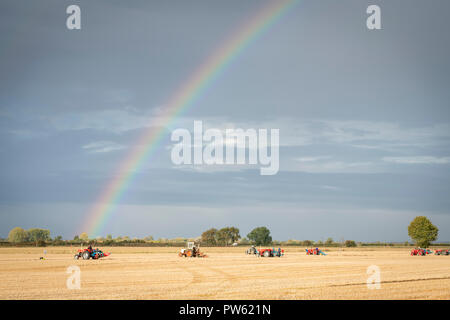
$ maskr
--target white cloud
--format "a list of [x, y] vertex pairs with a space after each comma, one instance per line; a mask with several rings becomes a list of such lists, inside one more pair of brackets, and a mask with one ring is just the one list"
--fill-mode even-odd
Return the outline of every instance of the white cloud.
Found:
[[11, 130], [8, 132], [19, 138], [24, 139], [30, 139], [41, 138], [47, 136], [47, 134], [43, 132], [37, 130], [19, 129], [17, 130]]
[[[298, 163], [297, 165], [293, 165], [285, 169], [285, 171], [293, 171], [311, 173], [369, 173], [382, 172], [381, 168], [377, 167], [374, 162], [356, 162], [334, 161], [329, 161], [327, 162], [323, 162], [313, 163], [309, 162], [303, 163]], [[284, 169], [281, 165], [280, 169]]]
[[286, 146], [290, 147], [323, 144], [344, 145], [356, 148], [371, 149], [377, 149], [387, 151], [394, 151], [400, 148], [421, 148], [446, 144], [450, 143], [450, 123], [444, 123], [427, 126], [405, 126], [395, 122], [351, 121], [311, 119], [295, 119], [283, 117], [267, 120], [230, 119], [223, 117], [180, 117], [169, 123], [164, 107], [160, 106], [150, 108], [144, 112], [140, 112], [132, 106], [126, 106], [122, 108], [111, 110], [103, 110], [47, 116], [44, 120], [50, 122], [52, 126], [58, 130], [70, 130], [93, 129], [117, 133], [153, 126], [168, 126], [170, 131], [177, 128], [185, 128], [192, 131], [194, 120], [201, 120], [203, 124], [203, 130], [210, 128], [215, 128], [225, 132], [226, 129], [236, 128], [249, 129], [280, 129], [280, 146]]
[[306, 157], [296, 158], [295, 160], [299, 162], [315, 162], [321, 160], [330, 158], [330, 156], [319, 156], [317, 157]]
[[148, 117], [136, 114], [127, 109], [121, 110], [105, 110], [88, 112], [77, 114], [67, 114], [48, 117], [48, 119], [55, 129], [62, 131], [73, 130], [94, 129], [117, 133], [123, 132], [144, 127], [151, 124], [150, 120]]
[[[298, 121], [292, 119], [282, 118], [274, 119], [269, 122], [247, 121], [237, 122], [231, 122], [223, 118], [193, 119], [185, 118], [177, 120], [177, 125], [184, 125], [186, 129], [192, 130], [193, 120], [203, 120], [203, 130], [210, 128], [216, 128], [224, 132], [228, 128], [256, 129], [261, 128], [269, 129], [275, 128], [280, 130], [280, 147], [313, 147], [320, 146], [321, 150], [327, 150], [333, 155], [302, 154], [301, 158], [293, 156], [281, 158], [280, 171], [295, 171], [313, 173], [373, 173], [386, 172], [393, 169], [390, 163], [447, 163], [449, 158], [417, 157], [388, 157], [390, 153], [401, 151], [416, 152], [423, 152], [423, 148], [442, 148], [450, 143], [450, 124], [445, 123], [431, 126], [423, 126], [409, 127], [391, 122], [347, 121], [306, 119]], [[230, 170], [230, 168], [220, 168], [216, 166], [206, 169], [201, 169], [209, 172], [216, 171]], [[349, 154], [349, 148], [362, 149]]]
[[389, 122], [349, 121], [320, 121], [325, 126], [321, 135], [332, 142], [343, 143], [351, 143], [356, 147], [367, 148], [392, 147], [404, 147], [411, 146], [422, 147], [426, 145], [435, 145], [440, 142], [448, 143], [450, 138], [450, 123], [437, 124], [432, 126], [412, 127], [401, 126], [397, 123]]
[[83, 146], [82, 148], [88, 150], [88, 152], [93, 153], [104, 153], [119, 150], [125, 148], [125, 146], [109, 141], [97, 141]]
[[223, 130], [227, 128], [241, 128], [245, 129], [252, 128], [280, 129], [280, 146], [305, 146], [319, 144], [348, 145], [356, 148], [375, 149], [390, 151], [400, 148], [420, 148], [445, 144], [450, 143], [450, 123], [445, 123], [428, 126], [419, 126], [413, 127], [403, 126], [397, 123], [393, 122], [351, 121], [308, 119], [299, 120], [286, 118], [271, 119], [270, 121], [237, 121], [231, 122], [224, 119], [210, 118], [204, 120], [204, 128], [211, 127], [218, 128]]
[[328, 185], [324, 185], [320, 187], [323, 189], [335, 191], [341, 190], [341, 188], [333, 186]]
[[446, 164], [450, 163], [450, 157], [444, 157], [424, 156], [405, 156], [401, 157], [383, 157], [382, 161], [389, 162], [403, 164]]
[[173, 169], [184, 171], [189, 171], [201, 173], [232, 172], [238, 172], [251, 169], [258, 170], [260, 169], [259, 165], [235, 165], [237, 164], [231, 165], [208, 165], [204, 164], [202, 165], [182, 165], [172, 166], [172, 170]]

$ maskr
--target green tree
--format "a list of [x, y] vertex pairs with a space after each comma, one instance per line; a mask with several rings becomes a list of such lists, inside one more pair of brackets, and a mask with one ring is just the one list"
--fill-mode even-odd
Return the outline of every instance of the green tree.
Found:
[[9, 242], [18, 243], [24, 242], [28, 241], [28, 236], [27, 232], [23, 229], [19, 227], [16, 227], [9, 231], [8, 240]]
[[217, 231], [216, 235], [216, 239], [219, 244], [224, 245], [229, 245], [235, 242], [240, 238], [239, 229], [235, 227], [225, 227]]
[[438, 228], [432, 224], [430, 220], [424, 216], [417, 216], [410, 224], [408, 228], [408, 234], [413, 241], [420, 247], [428, 247], [430, 243], [436, 240], [438, 235]]
[[203, 245], [204, 244], [208, 246], [213, 246], [217, 245], [217, 238], [216, 238], [218, 229], [212, 228], [211, 228], [202, 233], [201, 237], [201, 241]]
[[106, 237], [107, 240], [112, 240], [113, 238], [111, 234], [108, 234]]
[[153, 236], [150, 235], [146, 237], [143, 239], [146, 241], [153, 241], [154, 240]]
[[228, 228], [223, 228], [219, 230], [218, 230], [216, 234], [216, 238], [217, 244], [222, 245], [227, 245], [229, 241], [230, 236], [228, 230]]
[[270, 235], [270, 231], [268, 228], [264, 227], [258, 227], [254, 229], [247, 235], [247, 237], [250, 241], [256, 245], [267, 245], [271, 244], [272, 241], [272, 237]]
[[53, 240], [53, 244], [56, 245], [60, 245], [64, 244], [64, 242], [62, 236], [56, 236]]
[[36, 228], [32, 228], [27, 231], [28, 235], [30, 241], [32, 241], [37, 245], [46, 241], [50, 240], [50, 231], [45, 229]]
[[238, 228], [234, 227], [228, 227], [228, 231], [231, 243], [234, 243], [238, 241], [240, 237], [240, 232]]
[[88, 234], [85, 232], [84, 232], [80, 234], [79, 238], [84, 241], [88, 240], [89, 238]]
[[302, 242], [303, 246], [305, 246], [309, 247], [313, 245], [313, 241], [309, 240], [305, 240]]
[[250, 244], [250, 242], [245, 236], [243, 239], [242, 237], [239, 241], [240, 244], [242, 245], [246, 245]]
[[80, 239], [78, 235], [75, 235], [73, 240], [76, 241], [78, 241]]
[[351, 240], [346, 240], [345, 243], [345, 247], [356, 247], [357, 245], [355, 241]]
[[328, 246], [333, 245], [334, 242], [332, 238], [330, 237], [326, 240], [325, 245], [327, 245]]

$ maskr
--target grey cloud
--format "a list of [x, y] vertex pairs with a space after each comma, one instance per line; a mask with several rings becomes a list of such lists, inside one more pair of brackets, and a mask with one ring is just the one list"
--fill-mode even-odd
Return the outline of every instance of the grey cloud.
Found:
[[[155, 127], [164, 131], [160, 142], [138, 169], [107, 228], [114, 235], [196, 236], [210, 226], [237, 225], [245, 233], [257, 223], [269, 225], [275, 238], [317, 239], [321, 237], [350, 238], [357, 240], [407, 240], [405, 225], [417, 214], [430, 216], [440, 229], [441, 240], [449, 240], [450, 215], [448, 159], [450, 155], [450, 65], [448, 59], [450, 52], [447, 21], [450, 4], [447, 0], [428, 2], [416, 0], [381, 2], [383, 31], [368, 31], [365, 26], [366, 10], [371, 1], [305, 0], [248, 45], [199, 97], [170, 124], [160, 122], [168, 102], [213, 52], [263, 5], [263, 1], [174, 0], [170, 1], [118, 0], [76, 1], [82, 7], [82, 30], [73, 33], [65, 28], [65, 8], [74, 1], [49, 1], [3, 0], [0, 5], [0, 35], [2, 43], [0, 68], [0, 236], [6, 236], [9, 229], [18, 225], [51, 228], [54, 235], [72, 236], [80, 216], [84, 216], [144, 134]], [[280, 171], [276, 176], [260, 177], [258, 168], [174, 167], [170, 159], [170, 131], [179, 127], [191, 130], [194, 120], [202, 120], [206, 128], [280, 128]], [[188, 234], [179, 226], [192, 224]]]

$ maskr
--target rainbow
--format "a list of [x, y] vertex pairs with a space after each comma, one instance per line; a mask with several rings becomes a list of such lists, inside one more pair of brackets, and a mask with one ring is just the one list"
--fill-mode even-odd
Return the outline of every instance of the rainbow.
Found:
[[157, 120], [150, 121], [149, 129], [144, 132], [123, 162], [119, 166], [117, 172], [103, 191], [85, 218], [83, 227], [79, 231], [86, 231], [90, 237], [98, 236], [107, 222], [117, 204], [141, 166], [156, 148], [161, 141], [165, 134], [165, 128], [170, 127], [180, 114], [195, 102], [227, 67], [241, 53], [259, 36], [269, 28], [300, 0], [270, 0], [257, 13], [215, 51], [209, 57], [183, 84], [168, 101], [162, 113]]

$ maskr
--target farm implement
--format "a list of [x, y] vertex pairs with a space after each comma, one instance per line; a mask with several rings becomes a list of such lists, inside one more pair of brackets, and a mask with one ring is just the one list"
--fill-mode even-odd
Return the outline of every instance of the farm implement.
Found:
[[433, 252], [429, 249], [416, 248], [412, 250], [410, 254], [413, 256], [425, 256], [430, 254]]
[[262, 249], [258, 250], [259, 256], [264, 257], [280, 257], [284, 256], [284, 250], [283, 250], [280, 248], [277, 250], [273, 248], [271, 249]]
[[316, 249], [304, 249], [306, 250], [306, 254], [309, 255], [327, 255], [327, 254], [323, 252], [323, 251], [318, 248], [314, 248]]
[[195, 245], [194, 242], [188, 242], [187, 244], [187, 248], [182, 248], [179, 253], [179, 257], [194, 257], [203, 258], [207, 257], [207, 255], [201, 252], [198, 245]]
[[279, 247], [277, 251], [275, 248], [261, 249], [256, 249], [253, 245], [252, 247], [246, 250], [246, 254], [253, 254], [259, 257], [280, 257], [284, 256], [284, 250], [280, 248]]
[[450, 250], [442, 249], [438, 249], [436, 250], [435, 250], [434, 254], [437, 255], [450, 255]]
[[94, 259], [99, 259], [110, 255], [110, 253], [106, 253], [101, 250], [97, 249], [99, 248], [94, 249], [91, 247], [89, 247], [85, 249], [79, 249], [77, 254], [74, 255], [74, 259], [78, 260], [78, 259], [82, 258], [83, 260]]

